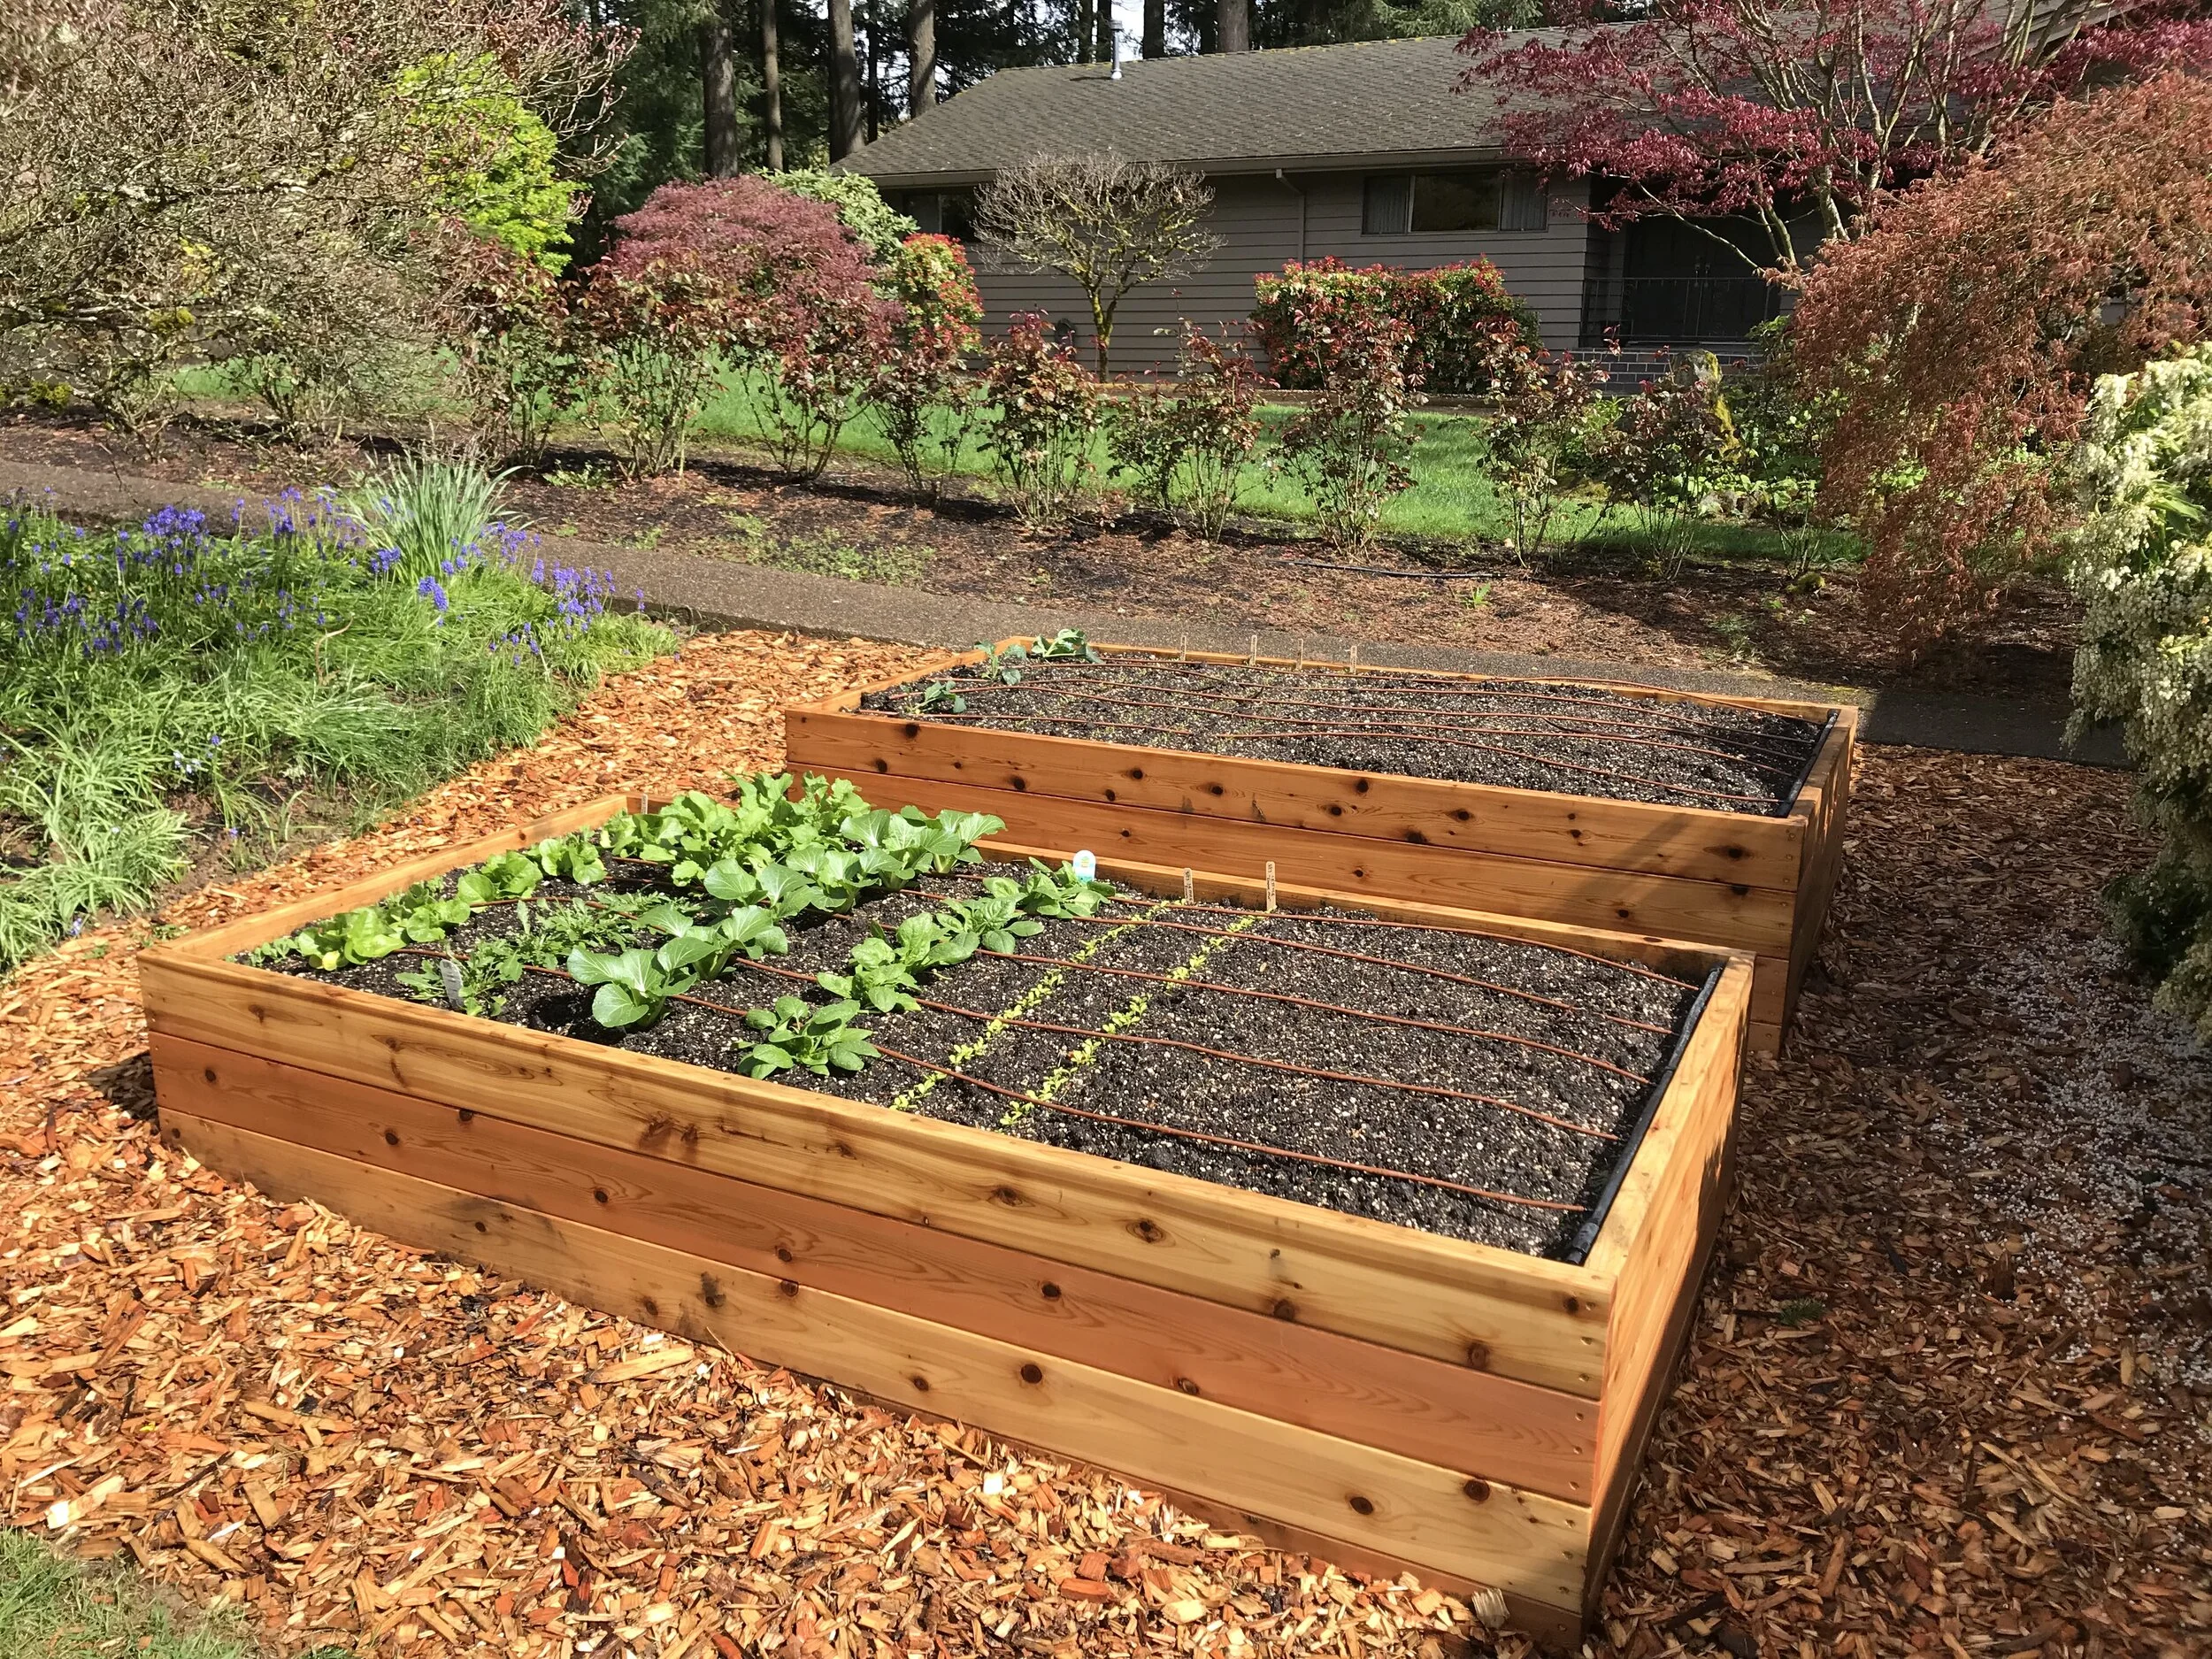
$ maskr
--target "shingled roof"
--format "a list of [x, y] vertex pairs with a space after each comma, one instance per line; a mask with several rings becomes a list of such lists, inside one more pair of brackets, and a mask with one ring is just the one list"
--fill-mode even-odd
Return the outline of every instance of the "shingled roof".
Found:
[[891, 188], [977, 182], [1035, 154], [1111, 149], [1133, 159], [1171, 161], [1224, 173], [1439, 157], [1496, 159], [1495, 96], [1485, 88], [1455, 94], [1452, 88], [1469, 61], [1454, 51], [1458, 36], [1435, 36], [1260, 51], [1125, 60], [1119, 81], [1102, 64], [1003, 69], [855, 153], [842, 165]]

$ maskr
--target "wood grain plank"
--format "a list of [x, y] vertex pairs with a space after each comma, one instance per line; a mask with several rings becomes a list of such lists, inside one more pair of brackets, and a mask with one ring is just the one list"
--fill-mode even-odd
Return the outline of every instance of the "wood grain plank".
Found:
[[260, 1058], [156, 1033], [151, 1054], [162, 1109], [272, 1136], [426, 1180], [887, 1307], [1327, 1433], [1574, 1502], [1590, 1502], [1597, 1409], [1593, 1402], [926, 1228]]
[[[1701, 1281], [1724, 1212], [1742, 1048], [1725, 1036], [1725, 1020], [1703, 1025], [1686, 1050], [1676, 1079], [1687, 1087], [1671, 1094], [1622, 1189], [1588, 1261], [1614, 1284], [1613, 1314], [1599, 1428], [1598, 1500], [1594, 1514], [1593, 1573], [1601, 1576], [1638, 1478], [1644, 1444], [1671, 1387], [1672, 1365], [1698, 1298]], [[1748, 993], [1748, 964], [1740, 961], [1726, 970], [1711, 1002], [1741, 1007]]]
[[[1732, 949], [1787, 952], [1793, 901], [1785, 892], [1524, 860], [1437, 847], [1421, 847], [1133, 807], [1106, 805], [919, 779], [902, 779], [896, 792], [927, 810], [956, 810], [994, 813], [1008, 825], [1004, 839], [1091, 851], [1099, 856], [1256, 878], [1271, 860], [1279, 879], [1350, 894], [1361, 903], [1384, 895], [1470, 910], [1521, 914], [1616, 931], [1643, 932]], [[865, 791], [873, 776], [846, 773]]]
[[863, 778], [927, 780], [1259, 823], [1271, 826], [1782, 890], [1797, 887], [1807, 824], [1801, 817], [1777, 818], [1597, 797], [1000, 730], [873, 711], [787, 710], [787, 745], [795, 764]]
[[140, 956], [149, 1022], [156, 1032], [296, 1064], [406, 1094], [475, 1105], [489, 1115], [817, 1197], [1456, 1363], [1477, 1341], [1486, 1347], [1494, 1373], [1591, 1398], [1598, 1393], [1606, 1320], [1602, 1283], [1583, 1270], [974, 1129], [225, 962], [154, 948]]
[[1588, 1509], [1492, 1483], [1471, 1485], [1463, 1473], [1341, 1440], [1024, 1348], [529, 1210], [180, 1113], [164, 1129], [173, 1143], [280, 1198], [311, 1197], [394, 1239], [485, 1265], [588, 1305], [853, 1387], [895, 1403], [905, 1401], [1145, 1480], [1156, 1477], [1414, 1563], [1461, 1573], [1553, 1605], [1572, 1605], [1582, 1596]]

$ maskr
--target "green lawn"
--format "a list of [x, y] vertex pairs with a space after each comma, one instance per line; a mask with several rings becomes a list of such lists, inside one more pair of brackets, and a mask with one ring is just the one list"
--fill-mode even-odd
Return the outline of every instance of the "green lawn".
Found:
[[[0, 1655], [9, 1659], [257, 1659], [266, 1651], [246, 1632], [241, 1620], [193, 1614], [126, 1571], [80, 1563], [58, 1555], [42, 1541], [21, 1532], [0, 1531]], [[320, 1659], [345, 1659], [345, 1649], [323, 1648]]]
[[[1443, 541], [1503, 541], [1510, 536], [1509, 511], [1492, 488], [1486, 467], [1480, 415], [1425, 413], [1415, 417], [1423, 434], [1410, 458], [1415, 483], [1386, 506], [1380, 520], [1385, 534]], [[1652, 540], [1648, 518], [1632, 507], [1579, 502], [1563, 508], [1555, 523], [1554, 542], [1586, 541], [1633, 551]], [[727, 387], [708, 404], [695, 429], [697, 437], [745, 445], [758, 444], [765, 431], [761, 400], [749, 381]], [[1694, 525], [1693, 545], [1706, 558], [1772, 559], [1783, 556], [1778, 532], [1763, 526], [1700, 521]], [[1311, 518], [1310, 503], [1296, 480], [1257, 463], [1245, 468], [1244, 511], [1296, 523]], [[864, 417], [840, 434], [839, 450], [895, 466], [895, 456], [872, 419]], [[979, 441], [980, 423], [970, 423], [951, 469], [956, 474], [987, 479], [991, 465]], [[1261, 418], [1270, 431], [1278, 430], [1297, 412], [1288, 405], [1266, 405]], [[1102, 434], [1092, 445], [1092, 463], [1110, 483], [1110, 458]], [[935, 425], [941, 443], [953, 427], [949, 419]]]

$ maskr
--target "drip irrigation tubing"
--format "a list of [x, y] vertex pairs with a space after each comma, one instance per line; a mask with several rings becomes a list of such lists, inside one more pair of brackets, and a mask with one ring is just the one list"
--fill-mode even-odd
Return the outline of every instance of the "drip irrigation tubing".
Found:
[[[1774, 803], [1769, 797], [1701, 788], [1605, 768], [1580, 765], [1497, 745], [1448, 738], [1405, 734], [1411, 741], [1497, 754], [1554, 770], [1645, 785], [1671, 793], [1709, 799], [1749, 803], [1770, 809]], [[1080, 726], [1089, 732], [1123, 730], [1199, 741], [1213, 734], [1171, 727], [1030, 714], [1018, 717], [1024, 723]], [[1373, 735], [1356, 729], [1273, 733], [1248, 733], [1229, 734], [1229, 741], [1283, 741], [1327, 736], [1360, 737]], [[932, 712], [932, 718], [946, 724], [980, 718]], [[1002, 730], [1018, 728], [993, 726], [985, 729]]]
[[[1455, 1100], [1493, 1107], [1593, 1139], [1616, 1141], [1617, 1134], [1579, 1125], [1502, 1098], [1448, 1087], [1339, 1071], [1206, 1046], [1179, 1039], [1102, 1030], [977, 1010], [923, 997], [912, 997], [918, 1006], [958, 1017], [1081, 1039], [1173, 1048], [1207, 1057], [1317, 1079]], [[727, 964], [810, 985], [818, 983], [812, 975], [754, 960], [739, 958]]]
[[[1502, 735], [1546, 737], [1594, 742], [1630, 742], [1713, 758], [1781, 776], [1793, 775], [1800, 768], [1796, 759], [1782, 760], [1778, 748], [1755, 739], [1742, 739], [1743, 748], [1770, 757], [1763, 758], [1635, 733], [1666, 730], [1663, 725], [1621, 720], [1595, 722], [1565, 730], [1448, 725], [1440, 729]], [[1137, 698], [1115, 687], [1099, 691], [1055, 687], [1033, 681], [1009, 687], [988, 681], [972, 688], [978, 693], [1029, 688], [1042, 695], [1131, 708], [1179, 710], [1196, 699], [1265, 707], [1276, 723], [1302, 726], [1326, 726], [1343, 723], [1273, 714], [1279, 709], [1332, 710], [1340, 706], [1295, 699], [1263, 699], [1194, 691], [1179, 692], [1180, 701]], [[1563, 722], [1589, 717], [1502, 710], [1474, 710], [1459, 716], [1460, 720], [1530, 719]], [[1448, 716], [1452, 710], [1418, 705], [1353, 704], [1348, 705], [1356, 713]], [[1416, 737], [1409, 722], [1360, 721], [1359, 729]], [[1223, 712], [1222, 718], [1261, 724], [1259, 716]], [[957, 719], [964, 717], [931, 710], [932, 718]], [[1141, 689], [1175, 689], [1171, 687], [1144, 686]], [[1232, 733], [1220, 734], [1233, 739], [1246, 734]]]
[[[1485, 1189], [1442, 1178], [1349, 1161], [1307, 1152], [1074, 1107], [991, 1082], [893, 1048], [877, 1045], [879, 1055], [1018, 1102], [1064, 1115], [1146, 1133], [1173, 1137], [1262, 1156], [1312, 1164], [1350, 1172], [1440, 1188], [1487, 1202], [1579, 1215], [1586, 1206]], [[741, 1018], [749, 1011], [687, 994], [678, 994], [669, 999]], [[526, 963], [526, 971], [580, 985], [565, 971]], [[448, 954], [419, 948], [403, 948], [399, 954], [451, 959]]]
[[[1316, 664], [1304, 672], [1339, 673], [1341, 677], [1363, 683], [1445, 697], [1544, 702], [1618, 710], [1624, 692], [1615, 697], [1577, 696], [1563, 691], [1541, 692], [1512, 689], [1495, 682], [1466, 683], [1463, 678], [1441, 671], [1333, 668]], [[1085, 667], [1118, 668], [1124, 662], [1146, 663], [1198, 670], [1202, 673], [1215, 670], [1252, 672], [1256, 664], [1199, 663], [1166, 656], [1133, 655], [1097, 664], [1060, 663], [1055, 665], [1055, 677]], [[1755, 716], [1770, 716], [1769, 710], [1742, 710]], [[1691, 702], [1685, 706], [1696, 709], [1704, 705]], [[1724, 706], [1738, 707], [1722, 698]]]
[[1502, 1033], [1354, 1008], [1258, 988], [1237, 987], [1195, 978], [1178, 978], [1164, 973], [1048, 956], [979, 949], [978, 954], [1010, 961], [1134, 979], [1173, 987], [1273, 1002], [1323, 1013], [1538, 1049], [1613, 1072], [1640, 1085], [1650, 1079], [1597, 1056], [1533, 1039]]
[[[1550, 941], [1485, 930], [1364, 917], [1325, 916], [1305, 911], [1278, 910], [1271, 915], [1304, 925], [1330, 926], [1460, 935], [1551, 951], [1685, 988], [1694, 988], [1698, 981], [1683, 979], [1651, 968]], [[1248, 909], [1164, 898], [1149, 898], [1139, 894], [1110, 893], [1109, 896], [1114, 902], [1165, 907], [1184, 912], [1248, 917], [1256, 913]], [[986, 870], [961, 869], [945, 872], [938, 879], [977, 880], [988, 879], [995, 872]], [[1419, 969], [1419, 964], [1394, 962], [1392, 965]]]

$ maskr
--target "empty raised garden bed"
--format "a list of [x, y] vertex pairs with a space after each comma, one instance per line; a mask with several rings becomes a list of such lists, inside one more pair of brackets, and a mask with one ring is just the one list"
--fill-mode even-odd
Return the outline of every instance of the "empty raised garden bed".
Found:
[[[1282, 887], [1271, 914], [1255, 884], [1114, 864], [1091, 886], [1015, 861], [926, 870], [839, 914], [786, 912], [776, 952], [714, 879], [606, 855], [603, 874], [557, 857], [517, 905], [498, 856], [613, 823], [625, 846], [647, 803], [611, 799], [143, 954], [142, 961], [164, 1139], [278, 1195], [312, 1197], [397, 1239], [483, 1263], [600, 1307], [1120, 1471], [1286, 1545], [1455, 1586], [1494, 1585], [1538, 1634], [1572, 1641], [1598, 1590], [1723, 1206], [1751, 964], [1744, 956], [1530, 921]], [[795, 1087], [743, 1074], [761, 1042], [798, 1043], [745, 1013], [847, 969], [872, 922], [954, 943], [908, 987], [916, 1006], [859, 1014], [878, 1055]], [[498, 973], [572, 923], [664, 937], [661, 894], [754, 946], [673, 995], [658, 1020], [610, 1031], [588, 1010], [626, 1014], [632, 989], [596, 992], [543, 964]], [[310, 927], [375, 904], [366, 923]]]
[[1012, 685], [996, 677], [979, 649], [922, 676], [786, 710], [791, 764], [851, 778], [929, 806], [995, 813], [1015, 843], [1081, 848], [1159, 864], [1256, 876], [1271, 861], [1283, 880], [1376, 897], [1404, 898], [1721, 946], [1755, 956], [1751, 1042], [1778, 1051], [1824, 920], [1840, 862], [1857, 709], [1559, 681], [1524, 681], [1104, 646], [1099, 660], [1028, 660]]

